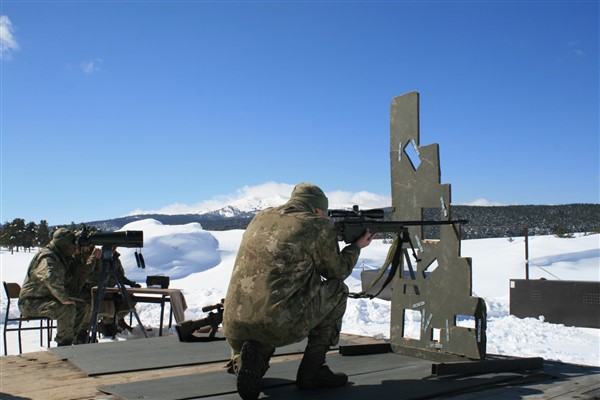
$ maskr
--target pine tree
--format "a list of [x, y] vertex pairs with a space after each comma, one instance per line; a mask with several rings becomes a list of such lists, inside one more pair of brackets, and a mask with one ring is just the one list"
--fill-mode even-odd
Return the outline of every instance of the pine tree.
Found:
[[50, 241], [50, 237], [49, 228], [48, 224], [46, 220], [41, 220], [37, 230], [36, 246], [41, 247], [43, 247], [47, 245]]

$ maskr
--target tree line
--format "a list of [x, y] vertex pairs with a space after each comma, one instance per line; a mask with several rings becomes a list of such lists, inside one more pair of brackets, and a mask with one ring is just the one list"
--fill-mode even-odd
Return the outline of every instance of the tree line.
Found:
[[[61, 226], [58, 226], [51, 230], [46, 220], [41, 220], [39, 224], [31, 221], [27, 223], [23, 218], [16, 218], [11, 222], [5, 222], [0, 227], [0, 246], [7, 248], [12, 252], [21, 250], [29, 252], [33, 248], [46, 246], [50, 241], [53, 230]], [[79, 225], [72, 222], [70, 226], [63, 226], [74, 232], [79, 229]]]
[[[451, 206], [452, 218], [457, 219], [467, 219], [469, 223], [461, 227], [461, 239], [523, 236], [525, 227], [527, 227], [529, 236], [553, 234], [562, 237], [566, 237], [575, 232], [587, 232], [600, 233], [600, 204], [570, 204], [553, 206], [539, 205], [509, 206]], [[245, 229], [255, 213], [245, 212], [235, 217], [221, 217], [218, 213], [169, 215], [152, 214], [131, 216], [99, 221], [87, 222], [88, 228], [104, 231], [112, 231], [120, 229], [127, 223], [147, 218], [153, 218], [164, 224], [175, 225], [198, 222], [207, 230]], [[47, 245], [50, 241], [53, 228], [66, 227], [75, 233], [83, 224], [73, 223], [50, 228], [44, 219], [38, 224], [31, 222], [27, 223], [21, 218], [16, 218], [11, 222], [5, 222], [0, 228], [0, 246], [18, 251], [20, 248], [26, 250]], [[435, 220], [439, 218], [439, 209], [424, 209], [425, 220]], [[386, 208], [386, 219], [390, 218], [392, 208]], [[439, 235], [434, 232], [427, 238], [434, 238]]]

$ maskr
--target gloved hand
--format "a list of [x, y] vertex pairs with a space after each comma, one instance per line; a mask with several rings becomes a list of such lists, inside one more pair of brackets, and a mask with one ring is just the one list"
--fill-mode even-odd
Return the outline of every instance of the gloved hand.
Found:
[[135, 288], [140, 288], [142, 287], [141, 284], [137, 283], [135, 283], [130, 287]]

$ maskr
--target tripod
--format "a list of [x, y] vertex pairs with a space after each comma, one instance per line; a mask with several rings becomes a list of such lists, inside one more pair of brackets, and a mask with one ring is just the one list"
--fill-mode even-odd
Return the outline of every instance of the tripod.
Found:
[[95, 343], [98, 327], [98, 318], [100, 307], [104, 298], [108, 281], [112, 277], [116, 282], [122, 297], [128, 305], [129, 309], [134, 315], [143, 332], [145, 337], [148, 338], [147, 332], [140, 319], [129, 295], [126, 289], [121, 275], [116, 271], [115, 264], [113, 257], [112, 245], [102, 245], [102, 267], [100, 273], [97, 292], [93, 308], [90, 332], [88, 343]]

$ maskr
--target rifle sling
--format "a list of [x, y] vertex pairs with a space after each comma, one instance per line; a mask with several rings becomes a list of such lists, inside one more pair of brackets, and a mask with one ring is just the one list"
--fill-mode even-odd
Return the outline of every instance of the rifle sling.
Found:
[[[358, 293], [350, 293], [349, 298], [367, 298], [372, 299], [380, 294], [385, 288], [392, 281], [400, 263], [400, 258], [402, 251], [400, 236], [397, 236], [390, 247], [387, 257], [375, 278], [371, 283], [368, 288]], [[373, 295], [368, 294], [369, 290], [371, 290], [383, 276], [390, 265], [391, 264], [390, 272], [379, 291]]]

